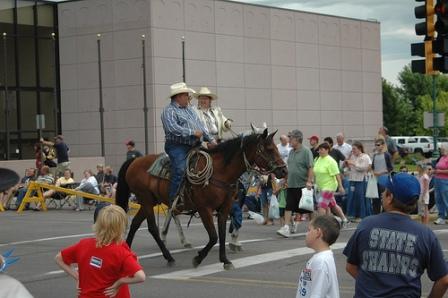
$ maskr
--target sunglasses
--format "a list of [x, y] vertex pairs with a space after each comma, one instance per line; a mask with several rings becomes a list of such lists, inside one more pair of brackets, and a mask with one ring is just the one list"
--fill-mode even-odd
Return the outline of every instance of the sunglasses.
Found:
[[378, 144], [380, 143], [376, 144], [374, 145], [376, 146], [382, 146], [384, 144]]

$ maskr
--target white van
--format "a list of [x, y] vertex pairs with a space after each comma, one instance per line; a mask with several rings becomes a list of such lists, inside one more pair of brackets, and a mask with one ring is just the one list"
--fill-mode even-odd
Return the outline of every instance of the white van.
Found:
[[424, 155], [429, 156], [434, 151], [433, 137], [429, 136], [399, 136], [395, 137], [391, 137], [395, 142], [397, 146], [407, 149], [409, 153], [420, 153]]

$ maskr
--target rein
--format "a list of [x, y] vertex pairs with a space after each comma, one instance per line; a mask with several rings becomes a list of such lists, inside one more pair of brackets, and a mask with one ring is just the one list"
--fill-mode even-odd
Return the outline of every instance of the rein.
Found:
[[[277, 168], [281, 168], [285, 166], [281, 166], [277, 165], [277, 160], [273, 161], [269, 159], [265, 152], [263, 147], [258, 143], [255, 155], [257, 155], [256, 156], [252, 165], [247, 158], [246, 153], [244, 149], [244, 138], [245, 137], [241, 136], [241, 149], [243, 154], [243, 158], [246, 169], [249, 172], [254, 172], [262, 175], [266, 175], [274, 172]], [[261, 157], [261, 161], [268, 164], [268, 168], [266, 169], [256, 166], [256, 159]]]

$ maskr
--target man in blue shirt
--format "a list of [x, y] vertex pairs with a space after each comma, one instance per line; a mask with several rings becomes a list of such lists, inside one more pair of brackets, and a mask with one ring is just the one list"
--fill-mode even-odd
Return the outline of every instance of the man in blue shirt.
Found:
[[54, 137], [54, 143], [49, 141], [45, 141], [42, 137], [40, 140], [41, 143], [45, 145], [54, 147], [55, 151], [56, 151], [57, 161], [57, 166], [55, 176], [59, 177], [63, 176], [64, 171], [68, 168], [70, 164], [69, 159], [69, 148], [65, 142], [64, 143], [64, 138], [62, 135], [58, 135]]
[[386, 176], [379, 177], [378, 183], [386, 189], [382, 195], [384, 213], [363, 219], [352, 236], [343, 252], [347, 257], [346, 271], [356, 280], [354, 297], [421, 297], [421, 276], [426, 269], [429, 278], [435, 282], [428, 297], [443, 297], [448, 287], [448, 269], [438, 240], [432, 230], [412, 220], [408, 214], [415, 209], [420, 193], [420, 186], [418, 181], [414, 176], [404, 173], [398, 173], [392, 177]]
[[185, 173], [186, 163], [186, 156], [191, 148], [203, 139], [211, 144], [216, 145], [215, 139], [211, 136], [193, 108], [191, 107], [189, 94], [194, 93], [194, 90], [188, 88], [186, 84], [182, 82], [170, 86], [170, 95], [171, 101], [164, 109], [162, 113], [161, 118], [165, 134], [165, 151], [169, 156], [171, 163], [171, 179], [169, 191], [169, 197], [171, 205], [174, 202]]

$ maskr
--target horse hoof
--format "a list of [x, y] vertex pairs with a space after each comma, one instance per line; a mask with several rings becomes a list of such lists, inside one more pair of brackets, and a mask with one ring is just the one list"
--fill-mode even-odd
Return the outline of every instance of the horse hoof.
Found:
[[173, 258], [171, 261], [170, 259], [167, 263], [168, 268], [169, 267], [173, 267], [175, 265], [175, 261]]
[[225, 270], [231, 270], [235, 269], [234, 265], [231, 263], [227, 263], [223, 265]]
[[229, 249], [233, 252], [237, 252], [242, 250], [242, 249], [241, 245], [238, 245], [233, 243], [229, 243]]
[[192, 263], [194, 268], [197, 268], [201, 262], [198, 258], [198, 256], [196, 256], [195, 258], [194, 256]]
[[192, 244], [190, 243], [184, 243], [183, 246], [185, 248], [192, 248]]

